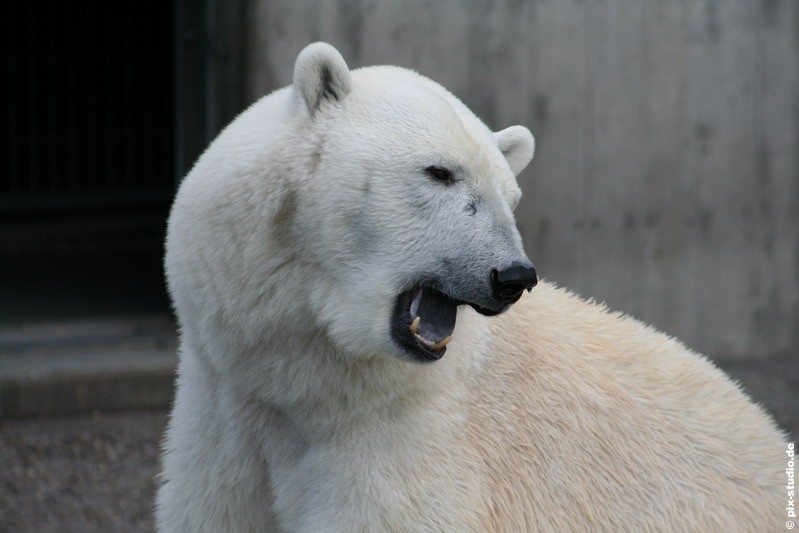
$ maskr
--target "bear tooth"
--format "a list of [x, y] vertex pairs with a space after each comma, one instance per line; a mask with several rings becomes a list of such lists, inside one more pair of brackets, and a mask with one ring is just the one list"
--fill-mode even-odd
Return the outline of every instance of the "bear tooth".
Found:
[[417, 316], [410, 325], [409, 327], [410, 331], [414, 334], [416, 334], [418, 330], [420, 322], [420, 317]]
[[427, 347], [431, 348], [436, 344], [431, 341], [428, 340], [417, 333], [415, 333], [414, 336]]
[[445, 346], [452, 340], [453, 336], [449, 335], [437, 343], [433, 346], [433, 350], [439, 350]]

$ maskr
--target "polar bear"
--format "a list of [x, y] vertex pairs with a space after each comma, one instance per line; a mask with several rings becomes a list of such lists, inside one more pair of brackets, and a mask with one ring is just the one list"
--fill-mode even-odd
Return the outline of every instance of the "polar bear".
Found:
[[296, 59], [293, 84], [264, 97], [232, 122], [207, 149], [180, 187], [169, 219], [165, 266], [181, 336], [176, 398], [165, 439], [156, 521], [160, 531], [418, 532], [551, 531], [776, 531], [783, 527], [785, 439], [769, 416], [709, 361], [647, 326], [539, 280], [525, 252], [512, 214], [521, 194], [515, 178], [533, 157], [534, 137], [520, 125], [493, 133], [455, 97], [434, 82], [406, 69], [384, 66], [350, 70], [337, 50], [318, 42], [305, 48]]

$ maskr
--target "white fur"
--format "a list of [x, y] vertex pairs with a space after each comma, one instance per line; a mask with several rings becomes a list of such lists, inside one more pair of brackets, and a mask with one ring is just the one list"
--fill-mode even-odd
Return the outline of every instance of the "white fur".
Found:
[[[334, 48], [315, 43], [298, 56], [294, 84], [260, 100], [225, 129], [202, 156], [180, 188], [168, 224], [166, 271], [181, 331], [177, 395], [166, 438], [156, 515], [159, 531], [768, 531], [783, 527], [784, 438], [769, 417], [709, 362], [661, 333], [541, 282], [505, 314], [490, 319], [460, 307], [454, 338], [442, 360], [424, 365], [409, 362], [387, 332], [396, 295], [421, 272], [445, 275], [448, 290], [481, 296], [486, 272], [525, 257], [512, 212], [520, 194], [515, 178], [533, 156], [533, 137], [519, 125], [493, 134], [458, 100], [431, 80], [397, 67], [373, 67], [350, 71]], [[454, 185], [432, 181], [423, 170], [432, 164], [454, 169]]]

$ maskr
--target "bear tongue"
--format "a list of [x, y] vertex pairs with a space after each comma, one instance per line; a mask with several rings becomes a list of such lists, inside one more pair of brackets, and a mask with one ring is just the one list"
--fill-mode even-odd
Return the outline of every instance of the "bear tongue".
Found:
[[[438, 344], [445, 340], [452, 335], [456, 323], [457, 305], [456, 301], [436, 291], [428, 289], [420, 289], [411, 305], [412, 318], [419, 317], [420, 319], [415, 333], [432, 344]], [[440, 349], [442, 346], [434, 349]]]

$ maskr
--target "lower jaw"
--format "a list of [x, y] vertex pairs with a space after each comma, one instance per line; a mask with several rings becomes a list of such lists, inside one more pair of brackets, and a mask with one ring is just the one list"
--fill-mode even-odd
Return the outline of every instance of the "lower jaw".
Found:
[[437, 361], [443, 357], [447, 350], [447, 347], [443, 347], [439, 350], [433, 351], [423, 347], [414, 339], [411, 341], [405, 339], [401, 340], [394, 337], [394, 341], [398, 346], [406, 360], [417, 363], [431, 363]]

